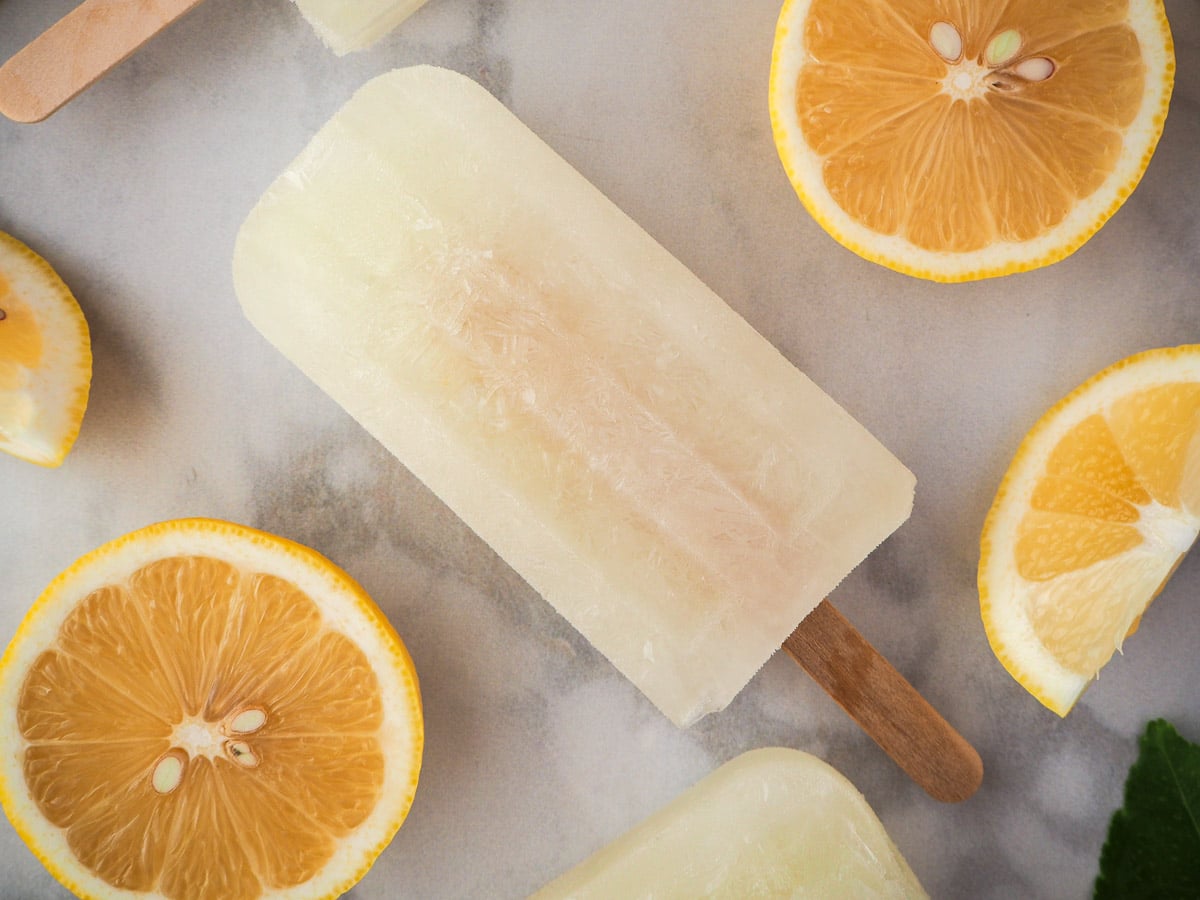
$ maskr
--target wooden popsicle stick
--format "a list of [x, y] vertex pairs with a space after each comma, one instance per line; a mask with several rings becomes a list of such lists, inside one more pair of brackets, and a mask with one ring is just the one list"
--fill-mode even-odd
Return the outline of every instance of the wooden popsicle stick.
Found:
[[86, 0], [14, 55], [0, 69], [0, 113], [17, 122], [30, 123], [41, 121], [88, 87], [159, 32], [199, 4], [203, 0]]
[[784, 649], [839, 703], [901, 768], [932, 797], [943, 802], [959, 802], [973, 795], [981, 783], [984, 768], [977, 752], [855, 628], [826, 600], [807, 616], [784, 643]]

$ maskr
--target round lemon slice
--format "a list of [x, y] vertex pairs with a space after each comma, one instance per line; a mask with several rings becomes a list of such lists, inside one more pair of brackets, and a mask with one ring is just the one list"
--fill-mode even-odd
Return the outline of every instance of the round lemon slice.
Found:
[[1161, 133], [1173, 84], [1174, 48], [1161, 0], [974, 0], [945, 4], [864, 0], [786, 0], [778, 21], [771, 70], [769, 103], [776, 146], [793, 185], [810, 213], [839, 242], [866, 258], [905, 273], [938, 281], [960, 281], [1002, 275], [1056, 262], [1079, 248], [1122, 204], [1142, 178]]
[[0, 663], [0, 798], [11, 821], [35, 854], [66, 887], [83, 897], [194, 900], [337, 897], [362, 877], [405, 820], [417, 786], [424, 732], [417, 679], [407, 650], [376, 605], [348, 575], [313, 550], [252, 529], [215, 520], [189, 519], [149, 526], [88, 553], [54, 581], [32, 607]]

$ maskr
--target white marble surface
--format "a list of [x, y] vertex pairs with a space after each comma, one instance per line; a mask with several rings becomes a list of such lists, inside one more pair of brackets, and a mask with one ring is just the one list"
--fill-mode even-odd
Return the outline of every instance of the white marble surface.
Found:
[[[6, 643], [31, 601], [57, 572], [94, 545], [156, 520], [185, 515], [225, 516], [311, 544], [343, 565], [372, 592], [407, 642], [422, 678], [428, 727], [425, 766], [411, 818], [352, 896], [358, 899], [524, 896], [736, 753], [766, 744], [799, 747], [822, 755], [860, 786], [934, 898], [1087, 897], [1104, 835], [1144, 721], [1163, 715], [1200, 740], [1199, 560], [1187, 559], [1125, 650], [1064, 722], [1043, 709], [1002, 670], [985, 643], [974, 584], [979, 528], [999, 478], [1024, 431], [1046, 406], [1094, 371], [1138, 349], [1200, 340], [1200, 3], [1168, 0], [1180, 66], [1171, 116], [1145, 181], [1117, 216], [1074, 257], [1041, 271], [973, 285], [935, 286], [866, 263], [828, 239], [796, 201], [774, 153], [766, 110], [766, 81], [777, 0], [482, 0], [434, 0], [372, 51], [340, 59], [326, 52], [287, 0], [210, 0], [70, 106], [36, 127], [0, 122], [0, 224], [50, 258], [75, 290], [94, 331], [93, 397], [78, 444], [62, 469], [50, 472], [0, 457], [0, 636]], [[228, 267], [236, 228], [263, 188], [358, 85], [377, 72], [416, 62], [438, 62], [478, 78], [881, 438], [918, 476], [914, 516], [836, 591], [834, 601], [981, 751], [987, 771], [981, 792], [958, 807], [930, 801], [787, 658], [775, 657], [726, 711], [678, 732], [408, 473], [260, 338], [238, 312]], [[22, 900], [66, 896], [7, 825], [0, 827], [0, 896]], [[73, 0], [0, 0], [0, 59], [73, 7]]]

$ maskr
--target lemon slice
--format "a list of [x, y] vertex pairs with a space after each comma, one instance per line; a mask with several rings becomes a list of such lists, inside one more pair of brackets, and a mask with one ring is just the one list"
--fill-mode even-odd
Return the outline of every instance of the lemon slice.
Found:
[[1103, 370], [1050, 409], [1026, 436], [1003, 479], [982, 531], [979, 585], [982, 617], [993, 651], [1017, 681], [1049, 708], [1064, 716], [1132, 630], [1200, 532], [1200, 345], [1144, 351]]
[[408, 652], [382, 613], [355, 582], [326, 558], [289, 541], [229, 523], [192, 518], [163, 523], [127, 535], [84, 556], [51, 584], [29, 612], [0, 663], [0, 798], [11, 821], [33, 851], [65, 886], [83, 897], [194, 900], [336, 897], [363, 876], [407, 816], [416, 788], [423, 742], [423, 722], [417, 681]]
[[1056, 262], [1076, 250], [1121, 206], [1147, 168], [1166, 118], [1174, 71], [1172, 40], [1161, 0], [967, 0], [950, 4], [884, 0], [786, 0], [778, 21], [771, 68], [769, 104], [777, 149], [793, 185], [810, 213], [837, 241], [866, 258], [902, 272], [939, 281], [958, 281], [1002, 275]]
[[38, 464], [51, 467], [60, 465], [75, 441], [88, 400], [92, 362], [88, 324], [71, 292], [46, 261], [16, 239], [0, 231], [0, 450]]

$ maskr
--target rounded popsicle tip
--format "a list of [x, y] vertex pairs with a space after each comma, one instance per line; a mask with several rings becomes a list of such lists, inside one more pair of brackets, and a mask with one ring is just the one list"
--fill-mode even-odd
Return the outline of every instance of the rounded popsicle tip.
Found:
[[0, 114], [14, 122], [22, 124], [33, 124], [44, 120], [62, 104], [49, 101], [31, 89], [21, 74], [18, 65], [0, 66]]
[[939, 755], [940, 764], [923, 770], [921, 778], [909, 772], [932, 798], [942, 802], [959, 803], [971, 798], [981, 786], [984, 772], [982, 760], [973, 746], [952, 730], [945, 746]]

